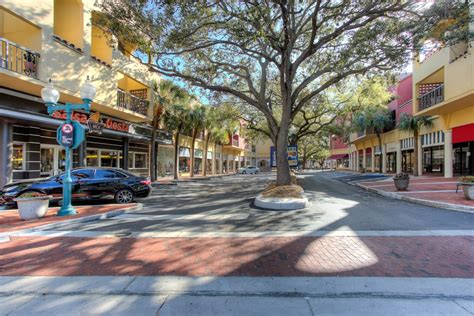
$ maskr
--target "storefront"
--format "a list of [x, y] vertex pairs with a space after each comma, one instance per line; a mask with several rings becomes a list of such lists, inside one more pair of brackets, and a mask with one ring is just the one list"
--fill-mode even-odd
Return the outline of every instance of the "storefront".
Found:
[[398, 144], [397, 142], [393, 142], [385, 145], [386, 147], [386, 172], [389, 173], [395, 173], [396, 171], [396, 159], [397, 157], [396, 152], [398, 148]]
[[213, 168], [213, 153], [212, 151], [208, 151], [207, 153], [206, 170], [207, 174], [212, 174]]
[[194, 173], [196, 174], [200, 174], [202, 173], [203, 157], [203, 151], [199, 149], [195, 149], [194, 154]]
[[178, 168], [179, 172], [186, 173], [190, 172], [190, 148], [184, 147], [180, 147], [179, 150], [179, 163]]
[[423, 162], [423, 171], [427, 173], [437, 173], [444, 174], [444, 139], [445, 137], [443, 131], [434, 132], [422, 135], [422, 144], [423, 152], [422, 156]]
[[158, 159], [157, 166], [157, 170], [158, 176], [163, 177], [173, 175], [174, 169], [174, 147], [172, 146], [158, 146], [157, 161]]
[[404, 139], [401, 140], [402, 160], [402, 172], [409, 173], [413, 173], [414, 165], [414, 141], [413, 137]]
[[465, 125], [453, 128], [453, 153], [454, 157], [453, 166], [453, 170], [454, 174], [459, 175], [474, 175], [474, 123]]
[[216, 165], [215, 170], [216, 174], [220, 174], [221, 172], [221, 153], [215, 153], [215, 167]]

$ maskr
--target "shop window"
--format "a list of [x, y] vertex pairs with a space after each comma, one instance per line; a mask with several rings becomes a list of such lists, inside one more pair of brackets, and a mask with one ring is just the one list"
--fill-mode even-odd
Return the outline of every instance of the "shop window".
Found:
[[54, 0], [54, 39], [59, 42], [81, 53], [83, 52], [83, 5], [81, 0]]
[[25, 144], [21, 144], [15, 143], [17, 144], [13, 144], [13, 157], [12, 162], [13, 170], [18, 171], [25, 170], [25, 163], [24, 159], [25, 155]]
[[97, 150], [87, 150], [86, 155], [86, 165], [90, 167], [95, 167], [99, 165], [99, 155]]
[[117, 161], [119, 157], [118, 152], [110, 151], [101, 151], [100, 155], [101, 167], [116, 167], [117, 165]]
[[135, 153], [135, 169], [142, 169], [147, 168], [147, 154], [143, 153]]

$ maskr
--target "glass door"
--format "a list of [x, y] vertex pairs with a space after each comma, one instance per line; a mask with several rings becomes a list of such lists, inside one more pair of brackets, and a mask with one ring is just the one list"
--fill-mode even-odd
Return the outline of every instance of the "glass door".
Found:
[[40, 173], [41, 177], [47, 177], [57, 175], [65, 170], [65, 151], [59, 146], [49, 145], [42, 145], [40, 149], [40, 158], [41, 166]]

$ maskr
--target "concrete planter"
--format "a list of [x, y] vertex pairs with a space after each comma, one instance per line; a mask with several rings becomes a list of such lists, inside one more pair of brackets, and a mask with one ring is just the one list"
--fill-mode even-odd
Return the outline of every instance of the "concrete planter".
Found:
[[462, 186], [465, 199], [472, 200], [474, 200], [474, 183], [462, 183]]
[[37, 196], [39, 197], [18, 198], [14, 200], [18, 206], [19, 215], [21, 219], [26, 220], [37, 219], [45, 216], [48, 210], [49, 202], [52, 196]]
[[409, 178], [403, 179], [401, 179], [393, 178], [395, 186], [398, 191], [404, 191], [408, 188], [409, 184]]

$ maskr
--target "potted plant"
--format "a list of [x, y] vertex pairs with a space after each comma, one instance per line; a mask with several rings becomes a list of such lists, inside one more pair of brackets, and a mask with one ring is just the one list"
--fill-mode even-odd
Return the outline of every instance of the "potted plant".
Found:
[[404, 191], [408, 188], [409, 184], [409, 174], [405, 173], [398, 173], [393, 178], [395, 186], [398, 191]]
[[461, 185], [462, 186], [465, 199], [472, 200], [474, 200], [474, 176], [466, 176], [458, 178], [458, 180]]
[[49, 204], [49, 200], [53, 197], [37, 192], [29, 192], [21, 195], [14, 200], [17, 204], [20, 218], [24, 220], [37, 219], [42, 217], [46, 215]]

